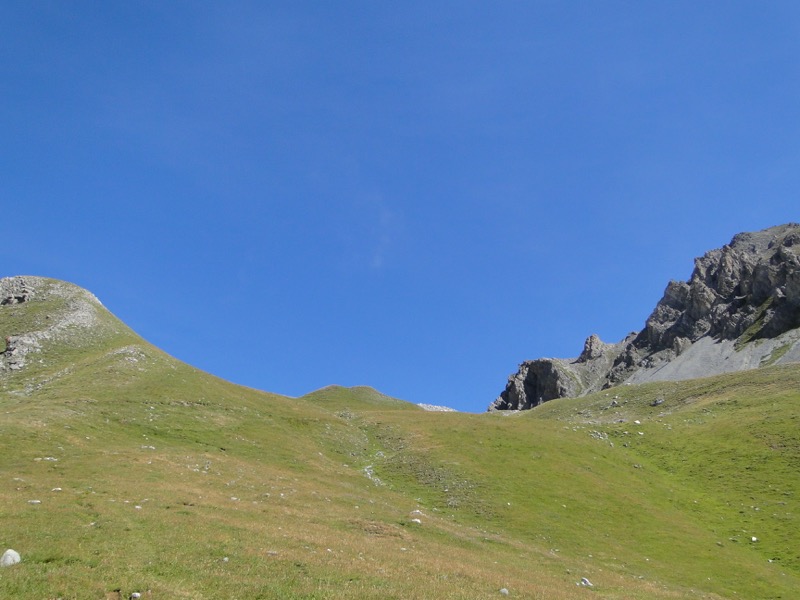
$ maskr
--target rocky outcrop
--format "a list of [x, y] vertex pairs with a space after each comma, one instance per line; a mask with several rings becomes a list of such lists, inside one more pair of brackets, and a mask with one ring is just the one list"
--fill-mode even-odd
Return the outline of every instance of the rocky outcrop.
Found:
[[579, 390], [578, 382], [575, 377], [571, 377], [568, 367], [561, 361], [557, 359], [539, 359], [522, 363], [518, 372], [510, 377], [506, 388], [493, 406], [496, 410], [505, 410], [514, 409], [521, 410], [528, 409], [554, 398], [574, 396]]
[[688, 282], [671, 282], [642, 329], [617, 344], [605, 344], [594, 334], [586, 340], [583, 351], [577, 359], [541, 359], [523, 362], [516, 373], [510, 376], [506, 388], [492, 404], [489, 410], [522, 410], [555, 398], [579, 396], [626, 382], [635, 383], [657, 380], [676, 380], [710, 375], [771, 364], [800, 361], [800, 225], [793, 223], [758, 232], [737, 234], [730, 243], [695, 260], [695, 268]]
[[0, 306], [19, 304], [26, 302], [30, 299], [34, 292], [34, 284], [29, 280], [32, 278], [18, 277], [7, 277], [0, 280]]
[[664, 296], [648, 320], [636, 345], [657, 350], [669, 349], [682, 340], [693, 342], [704, 336], [710, 336], [722, 339], [737, 339], [752, 327], [747, 339], [774, 337], [800, 325], [800, 225], [786, 225], [755, 233], [745, 233], [735, 236], [730, 245], [710, 252], [696, 260], [695, 269], [689, 282], [670, 282]]
[[[14, 276], [0, 279], [0, 339], [6, 344], [0, 353], [0, 376], [7, 372], [20, 371], [30, 363], [35, 355], [41, 364], [41, 354], [44, 348], [56, 344], [66, 345], [91, 344], [107, 332], [108, 326], [102, 328], [98, 321], [98, 313], [105, 310], [95, 296], [72, 284], [35, 276]], [[28, 306], [36, 307], [26, 311]]]
[[589, 336], [584, 344], [584, 350], [577, 359], [567, 359], [545, 358], [523, 362], [519, 367], [518, 371], [510, 376], [505, 389], [488, 410], [525, 410], [552, 399], [579, 396], [602, 389], [607, 383], [607, 375], [614, 365], [615, 361], [635, 334], [617, 344], [606, 344], [596, 335]]
[[581, 363], [585, 363], [603, 356], [609, 349], [611, 345], [603, 343], [598, 336], [593, 334], [588, 338], [586, 339], [583, 350], [576, 362]]

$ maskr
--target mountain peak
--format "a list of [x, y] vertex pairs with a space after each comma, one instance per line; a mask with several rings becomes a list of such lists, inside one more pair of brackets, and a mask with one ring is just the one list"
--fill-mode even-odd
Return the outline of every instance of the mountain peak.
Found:
[[6, 347], [0, 354], [0, 374], [19, 371], [33, 364], [43, 366], [65, 351], [74, 350], [94, 345], [114, 334], [133, 333], [105, 309], [96, 296], [81, 287], [67, 282], [36, 276], [15, 276], [0, 279], [0, 331]]
[[605, 344], [595, 335], [587, 339], [578, 359], [541, 359], [523, 362], [517, 372], [510, 376], [506, 388], [490, 406], [490, 410], [524, 409], [555, 398], [582, 395], [627, 382], [634, 383], [657, 380], [680, 380], [780, 363], [800, 361], [800, 224], [790, 223], [759, 231], [736, 234], [728, 245], [708, 252], [695, 260], [695, 267], [688, 282], [671, 281], [641, 331], [616, 344]]

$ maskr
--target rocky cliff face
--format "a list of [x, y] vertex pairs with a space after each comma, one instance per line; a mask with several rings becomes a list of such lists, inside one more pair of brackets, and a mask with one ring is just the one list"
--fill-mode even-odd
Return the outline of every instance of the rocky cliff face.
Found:
[[737, 234], [728, 246], [708, 252], [697, 260], [689, 282], [671, 282], [641, 331], [616, 344], [605, 344], [596, 336], [589, 337], [580, 356], [575, 359], [540, 359], [523, 362], [517, 372], [510, 376], [506, 388], [488, 410], [515, 410], [526, 409], [555, 398], [579, 396], [626, 382], [635, 383], [658, 380], [679, 380], [780, 363], [800, 361], [800, 224], [791, 223], [756, 232]]

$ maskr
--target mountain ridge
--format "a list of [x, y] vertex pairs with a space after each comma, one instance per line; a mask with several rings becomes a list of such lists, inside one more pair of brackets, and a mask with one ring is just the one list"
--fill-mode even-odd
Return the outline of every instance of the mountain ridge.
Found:
[[552, 399], [580, 396], [626, 383], [684, 380], [763, 366], [800, 361], [800, 224], [788, 223], [760, 231], [736, 234], [728, 245], [708, 252], [695, 260], [695, 268], [687, 282], [671, 281], [641, 331], [632, 333], [616, 344], [606, 344], [595, 335], [588, 337], [580, 356], [572, 359], [543, 358], [524, 361], [509, 378], [505, 388], [488, 410], [525, 410]]

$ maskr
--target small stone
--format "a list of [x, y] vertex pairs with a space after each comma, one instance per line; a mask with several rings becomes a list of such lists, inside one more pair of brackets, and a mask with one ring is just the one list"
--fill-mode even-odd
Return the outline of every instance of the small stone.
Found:
[[423, 522], [420, 519], [416, 518], [412, 519], [411, 518], [411, 522], [418, 524], [420, 524]]
[[593, 584], [585, 577], [583, 577], [580, 582], [580, 585], [588, 587], [593, 587]]
[[41, 500], [37, 500], [33, 499], [35, 500], [29, 500], [28, 503], [32, 505], [37, 505], [41, 504]]
[[7, 549], [0, 559], [0, 567], [5, 567], [20, 563], [21, 562], [21, 558], [19, 553], [12, 549]]
[[135, 600], [141, 598], [141, 593], [137, 592], [133, 592], [130, 596], [130, 600]]
[[509, 590], [506, 588], [501, 588], [499, 591], [501, 595], [508, 596], [509, 594]]

